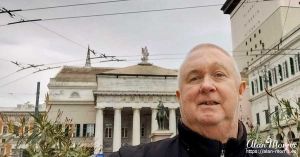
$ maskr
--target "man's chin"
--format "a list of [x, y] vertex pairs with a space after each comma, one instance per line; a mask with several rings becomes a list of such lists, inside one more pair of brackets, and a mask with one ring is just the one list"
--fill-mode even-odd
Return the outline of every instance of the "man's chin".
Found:
[[202, 118], [198, 120], [201, 125], [212, 126], [213, 125], [217, 125], [223, 120], [221, 118], [217, 117], [204, 117], [206, 118]]

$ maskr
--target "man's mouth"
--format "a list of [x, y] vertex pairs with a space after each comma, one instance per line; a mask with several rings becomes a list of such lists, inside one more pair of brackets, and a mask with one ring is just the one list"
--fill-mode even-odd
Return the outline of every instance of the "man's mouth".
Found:
[[216, 101], [211, 100], [209, 101], [202, 101], [198, 104], [201, 105], [219, 105], [220, 103]]

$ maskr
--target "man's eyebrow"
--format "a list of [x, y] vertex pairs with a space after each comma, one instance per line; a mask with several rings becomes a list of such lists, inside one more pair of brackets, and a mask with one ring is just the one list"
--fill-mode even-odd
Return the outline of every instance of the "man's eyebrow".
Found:
[[195, 74], [199, 74], [201, 72], [199, 70], [196, 69], [189, 71], [186, 75], [185, 74], [186, 78], [190, 76], [191, 75]]
[[220, 67], [226, 70], [227, 72], [227, 67], [224, 65], [220, 63], [216, 62], [213, 64], [213, 65], [217, 67]]
[[227, 74], [230, 74], [230, 70], [227, 68], [229, 67], [227, 67], [223, 64], [219, 63], [215, 62], [217, 63], [214, 63], [214, 67], [216, 68], [220, 68], [224, 70]]

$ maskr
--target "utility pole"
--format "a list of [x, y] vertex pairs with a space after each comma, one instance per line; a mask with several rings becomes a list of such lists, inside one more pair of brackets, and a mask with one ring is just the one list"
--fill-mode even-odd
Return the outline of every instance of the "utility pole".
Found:
[[35, 111], [35, 115], [34, 113], [35, 117], [38, 117], [39, 111], [39, 102], [40, 88], [40, 82], [37, 82], [37, 87], [36, 98]]
[[268, 85], [269, 81], [267, 77], [267, 65], [264, 65], [264, 77], [265, 87], [266, 93], [267, 103], [268, 111], [268, 115], [267, 115], [269, 119], [269, 124], [270, 122], [269, 127], [269, 132], [270, 138], [273, 138], [272, 127], [271, 113], [270, 115], [271, 111], [270, 106], [269, 94], [266, 92], [270, 89], [268, 89]]

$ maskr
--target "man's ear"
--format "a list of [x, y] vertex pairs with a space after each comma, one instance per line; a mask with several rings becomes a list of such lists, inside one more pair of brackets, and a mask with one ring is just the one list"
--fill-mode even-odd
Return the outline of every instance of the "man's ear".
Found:
[[246, 87], [246, 83], [247, 82], [243, 81], [240, 83], [239, 90], [239, 95], [243, 95], [244, 91], [245, 92]]
[[179, 90], [176, 90], [176, 97], [178, 102], [180, 103], [180, 94]]

